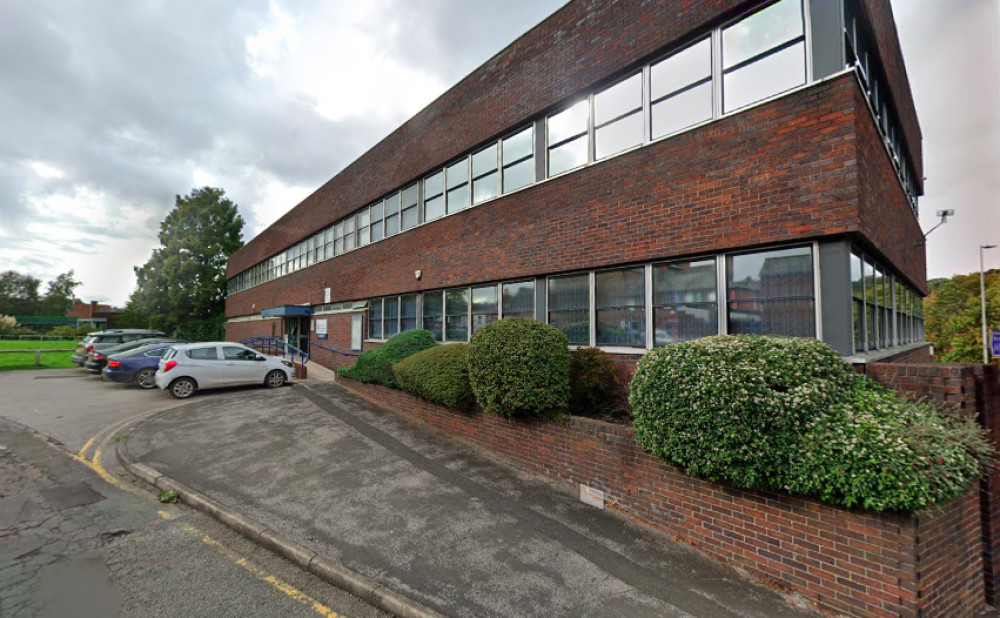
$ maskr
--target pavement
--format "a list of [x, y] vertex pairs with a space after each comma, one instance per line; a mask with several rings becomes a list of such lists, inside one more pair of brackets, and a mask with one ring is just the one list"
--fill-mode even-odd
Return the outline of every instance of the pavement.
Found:
[[337, 384], [309, 380], [275, 391], [249, 390], [208, 397], [156, 415], [133, 426], [117, 446], [129, 469], [161, 486], [181, 488], [185, 499], [295, 562], [384, 609], [403, 616], [582, 616], [773, 617], [813, 615], [799, 598], [783, 596], [657, 532], [635, 526], [615, 514], [586, 506], [567, 487], [525, 472], [368, 403]]

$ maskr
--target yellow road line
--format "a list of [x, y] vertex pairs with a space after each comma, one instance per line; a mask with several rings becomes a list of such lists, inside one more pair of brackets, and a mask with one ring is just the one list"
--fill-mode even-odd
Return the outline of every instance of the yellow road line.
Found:
[[93, 443], [94, 442], [94, 438], [90, 438], [83, 447], [80, 451], [78, 455], [81, 457], [85, 457], [85, 455], [87, 451]]

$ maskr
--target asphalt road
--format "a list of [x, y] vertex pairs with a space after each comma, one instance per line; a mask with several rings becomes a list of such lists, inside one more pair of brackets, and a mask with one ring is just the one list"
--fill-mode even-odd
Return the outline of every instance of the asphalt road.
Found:
[[[126, 424], [177, 403], [166, 394], [106, 383], [79, 370], [0, 373], [0, 615], [13, 617], [54, 616], [294, 616], [386, 616], [377, 610], [262, 549], [204, 515], [180, 505], [161, 505], [147, 487], [140, 487], [118, 469], [113, 453], [114, 439]], [[195, 401], [235, 396], [231, 390], [200, 394]]]

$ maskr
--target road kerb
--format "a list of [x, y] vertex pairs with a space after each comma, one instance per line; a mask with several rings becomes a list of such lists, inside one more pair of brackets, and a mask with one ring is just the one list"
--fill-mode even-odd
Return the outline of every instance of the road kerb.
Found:
[[[345, 566], [319, 557], [314, 550], [284, 538], [274, 531], [261, 524], [234, 511], [203, 494], [163, 474], [150, 466], [134, 461], [127, 449], [128, 433], [116, 445], [116, 455], [123, 468], [138, 478], [154, 486], [162, 492], [177, 491], [180, 501], [208, 515], [247, 538], [283, 557], [330, 584], [350, 593], [382, 610], [401, 618], [444, 618], [444, 615], [375, 582], [349, 569]], [[144, 422], [149, 419], [145, 419], [129, 429], [129, 433]]]

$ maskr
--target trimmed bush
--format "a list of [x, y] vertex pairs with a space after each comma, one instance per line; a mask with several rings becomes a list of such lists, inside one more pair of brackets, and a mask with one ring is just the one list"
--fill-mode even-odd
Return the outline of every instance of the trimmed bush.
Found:
[[512, 318], [488, 324], [474, 334], [470, 343], [469, 358], [469, 378], [477, 401], [485, 410], [511, 418], [518, 416], [546, 416], [560, 413], [568, 408], [570, 355], [566, 336], [555, 328], [530, 319]]
[[742, 335], [711, 337], [652, 350], [640, 361], [630, 389], [637, 441], [664, 461], [680, 465], [690, 474], [751, 489], [783, 490], [814, 495], [827, 502], [843, 506], [857, 505], [876, 510], [911, 510], [943, 502], [959, 494], [981, 471], [981, 462], [991, 451], [982, 431], [969, 421], [944, 414], [930, 405], [906, 402], [858, 374], [827, 345], [815, 340]]
[[342, 367], [338, 370], [340, 375], [364, 382], [378, 384], [395, 388], [397, 386], [392, 368], [394, 364], [413, 354], [437, 345], [433, 335], [429, 331], [417, 329], [403, 332], [396, 335], [387, 340], [380, 348], [363, 352], [353, 366], [347, 367]]
[[469, 381], [468, 362], [469, 344], [458, 343], [438, 346], [421, 351], [406, 358], [393, 366], [394, 377], [399, 388], [409, 393], [427, 400], [453, 409], [462, 410], [466, 409], [476, 400]]
[[595, 348], [584, 348], [571, 353], [570, 375], [570, 411], [574, 414], [593, 417], [628, 417], [628, 374], [615, 364], [607, 353]]

